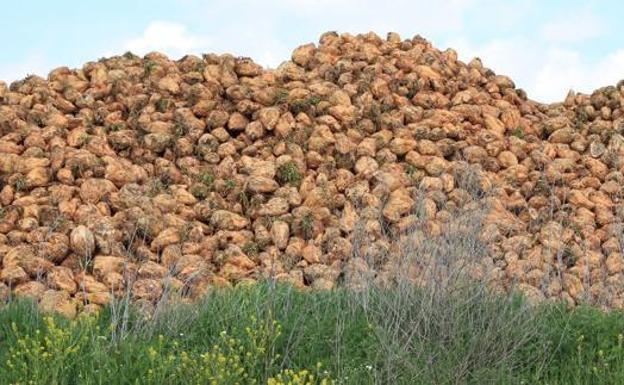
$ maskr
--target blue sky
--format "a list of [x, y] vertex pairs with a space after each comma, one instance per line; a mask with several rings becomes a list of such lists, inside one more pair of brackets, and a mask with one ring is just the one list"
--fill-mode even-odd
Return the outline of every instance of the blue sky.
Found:
[[176, 59], [187, 53], [224, 52], [251, 57], [261, 64], [272, 67], [289, 58], [291, 51], [300, 44], [317, 41], [321, 33], [330, 30], [355, 33], [374, 31], [383, 36], [389, 31], [399, 32], [403, 38], [420, 35], [430, 40], [440, 49], [454, 48], [462, 60], [467, 61], [476, 56], [497, 73], [508, 75], [534, 99], [546, 102], [562, 100], [569, 89], [586, 92], [624, 79], [624, 33], [622, 25], [624, 1], [536, 1], [450, 0], [446, 1], [398, 0], [373, 1], [361, 0], [276, 0], [254, 1], [235, 0], [223, 1], [180, 0], [34, 1], [5, 1], [0, 38], [0, 79], [10, 82], [31, 73], [44, 75], [57, 66], [79, 67], [85, 62], [131, 50], [140, 55], [156, 49]]

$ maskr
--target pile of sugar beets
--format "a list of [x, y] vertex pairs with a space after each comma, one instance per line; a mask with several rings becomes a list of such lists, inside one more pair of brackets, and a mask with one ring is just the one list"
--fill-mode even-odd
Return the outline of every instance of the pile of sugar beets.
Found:
[[271, 277], [301, 286], [327, 290], [364, 271], [377, 282], [389, 281], [401, 243], [395, 240], [416, 230], [430, 237], [443, 236], [447, 225], [467, 205], [486, 202], [479, 238], [487, 247], [481, 258], [491, 280], [507, 288], [513, 284], [534, 299], [559, 298], [573, 305], [591, 297], [610, 307], [624, 306], [623, 246], [624, 82], [585, 95], [570, 92], [564, 102], [547, 105], [532, 101], [508, 78], [483, 67], [479, 59], [463, 64], [452, 49], [441, 52], [419, 36], [404, 41], [393, 32], [384, 39], [372, 33], [358, 35], [323, 33], [318, 43], [296, 47], [291, 58], [275, 69], [265, 69], [248, 58], [211, 54], [172, 60], [156, 52], [141, 58], [131, 53], [87, 63], [81, 69], [56, 68], [45, 79], [34, 75], [8, 85], [0, 81], [0, 299], [25, 296], [37, 299], [42, 309], [73, 316], [80, 311], [95, 311], [116, 297], [130, 295], [134, 300], [152, 304], [169, 290], [191, 300], [213, 285], [235, 284]]

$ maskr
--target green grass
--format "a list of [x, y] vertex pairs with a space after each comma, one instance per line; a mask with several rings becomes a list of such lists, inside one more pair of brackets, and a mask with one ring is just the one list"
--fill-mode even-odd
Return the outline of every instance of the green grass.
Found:
[[302, 177], [300, 173], [296, 164], [292, 161], [288, 161], [277, 168], [276, 176], [280, 183], [284, 184], [288, 184], [297, 185], [301, 181]]
[[605, 313], [589, 306], [568, 310], [556, 303], [529, 308], [519, 296], [500, 297], [472, 287], [440, 297], [431, 292], [405, 287], [390, 290], [368, 289], [359, 293], [340, 289], [329, 291], [301, 291], [285, 286], [267, 283], [230, 289], [215, 289], [199, 301], [189, 305], [162, 303], [150, 317], [122, 302], [103, 310], [98, 317], [81, 317], [72, 321], [40, 314], [32, 303], [17, 301], [0, 308], [0, 384], [211, 384], [288, 383], [288, 378], [313, 376], [313, 380], [290, 381], [299, 384], [381, 384], [618, 384], [624, 382], [624, 353], [623, 348], [624, 318], [621, 312]]

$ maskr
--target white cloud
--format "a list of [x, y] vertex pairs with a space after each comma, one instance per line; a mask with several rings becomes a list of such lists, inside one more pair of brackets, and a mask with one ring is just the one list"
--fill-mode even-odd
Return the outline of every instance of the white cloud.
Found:
[[526, 90], [529, 97], [540, 102], [553, 102], [562, 101], [570, 89], [585, 93], [590, 93], [596, 88], [616, 84], [619, 80], [624, 79], [624, 49], [614, 51], [601, 58], [590, 60], [578, 50], [562, 48], [561, 46], [540, 44], [523, 37], [512, 37], [505, 39], [494, 39], [479, 45], [472, 44], [464, 38], [449, 41], [448, 45], [457, 51], [460, 59], [467, 62], [474, 57], [479, 57], [485, 66], [500, 74], [510, 76], [517, 86]]
[[576, 43], [598, 37], [605, 33], [605, 28], [599, 19], [589, 9], [579, 9], [563, 15], [549, 22], [542, 27], [541, 32], [542, 36], [547, 40], [553, 42], [571, 42]]
[[590, 93], [597, 88], [609, 85], [613, 85], [624, 78], [624, 49], [612, 52], [600, 60], [594, 61], [585, 60], [580, 52], [555, 48], [546, 53], [545, 61], [536, 74], [533, 90], [534, 94], [548, 101], [562, 100], [570, 89], [585, 93]]
[[196, 53], [209, 47], [211, 42], [207, 37], [190, 34], [185, 25], [164, 21], [152, 21], [145, 29], [142, 36], [128, 40], [124, 45], [124, 49], [140, 55], [143, 55], [151, 51], [159, 51], [172, 56], [180, 56], [189, 53]]

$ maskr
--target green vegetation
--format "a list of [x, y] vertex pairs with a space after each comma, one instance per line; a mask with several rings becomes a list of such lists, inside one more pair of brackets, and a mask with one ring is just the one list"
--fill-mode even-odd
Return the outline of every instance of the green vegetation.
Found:
[[277, 89], [274, 94], [273, 97], [274, 101], [273, 104], [276, 105], [280, 104], [285, 103], [287, 99], [289, 94], [288, 90], [282, 89]]
[[300, 112], [304, 112], [308, 110], [311, 106], [315, 106], [319, 104], [322, 99], [318, 96], [314, 95], [306, 99], [301, 99], [295, 100], [290, 103], [290, 111], [295, 115], [299, 114]]
[[146, 60], [144, 63], [144, 77], [148, 77], [156, 66], [158, 65], [155, 61], [151, 60]]
[[122, 122], [117, 122], [109, 124], [104, 128], [106, 133], [115, 132], [124, 129], [124, 123]]
[[256, 258], [260, 252], [260, 248], [258, 244], [254, 242], [247, 242], [241, 249], [248, 257], [252, 258]]
[[307, 214], [301, 218], [300, 227], [302, 235], [305, 239], [309, 239], [312, 236], [314, 228], [314, 220], [311, 214]]
[[333, 384], [618, 384], [624, 376], [624, 318], [621, 312], [605, 313], [595, 308], [581, 307], [571, 311], [556, 303], [531, 308], [518, 296], [503, 297], [489, 294], [477, 287], [467, 286], [461, 292], [437, 298], [437, 294], [403, 286], [383, 290], [370, 288], [359, 292], [344, 290], [303, 292], [290, 287], [267, 283], [230, 289], [216, 289], [194, 304], [182, 305], [174, 301], [163, 302], [149, 317], [120, 302], [103, 310], [99, 316], [81, 316], [71, 321], [54, 316], [42, 316], [30, 302], [12, 302], [0, 310], [0, 384]]
[[288, 161], [278, 167], [277, 172], [277, 178], [281, 184], [291, 184], [296, 185], [300, 182], [302, 177], [300, 173], [296, 164], [292, 161]]
[[519, 127], [516, 128], [516, 129], [512, 131], [512, 135], [520, 139], [524, 139], [524, 131]]
[[27, 182], [26, 177], [20, 174], [18, 177], [14, 179], [12, 184], [15, 191], [19, 192], [25, 190], [27, 187]]
[[213, 185], [215, 178], [213, 174], [209, 173], [204, 173], [199, 176], [199, 178], [200, 182], [205, 185], [205, 186], [210, 187]]
[[230, 191], [234, 189], [236, 186], [236, 182], [232, 179], [227, 179], [226, 178], [224, 187], [226, 191]]
[[178, 138], [185, 136], [189, 132], [189, 128], [183, 121], [179, 120], [177, 120], [174, 124], [174, 135]]
[[162, 97], [156, 101], [155, 106], [157, 111], [160, 112], [165, 112], [174, 104], [171, 100], [167, 98]]

